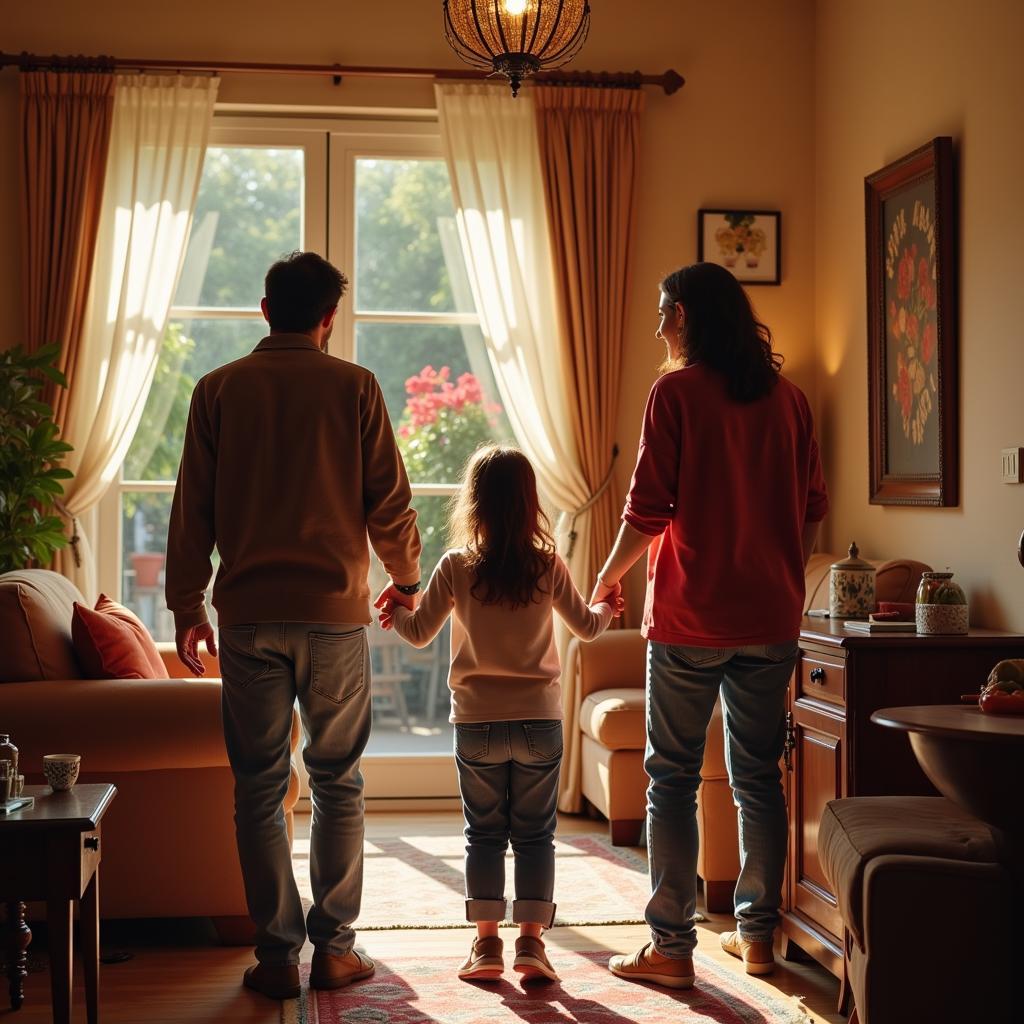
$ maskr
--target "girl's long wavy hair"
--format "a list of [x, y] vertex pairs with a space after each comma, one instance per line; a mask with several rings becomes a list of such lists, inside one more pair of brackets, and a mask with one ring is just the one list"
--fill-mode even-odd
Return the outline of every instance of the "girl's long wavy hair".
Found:
[[512, 446], [490, 445], [478, 449], [468, 460], [461, 489], [454, 501], [449, 518], [450, 543], [466, 550], [475, 580], [471, 589], [473, 597], [485, 604], [506, 604], [513, 608], [529, 605], [545, 593], [544, 582], [554, 559], [555, 547], [548, 519], [540, 506], [534, 469], [522, 452]]
[[661, 283], [661, 289], [671, 301], [682, 304], [685, 316], [682, 340], [682, 360], [663, 368], [677, 370], [680, 366], [700, 362], [718, 371], [725, 377], [730, 398], [743, 403], [754, 401], [768, 394], [775, 387], [784, 357], [773, 351], [771, 330], [758, 320], [747, 294], [732, 273], [717, 264], [702, 262], [682, 268], [667, 276]]

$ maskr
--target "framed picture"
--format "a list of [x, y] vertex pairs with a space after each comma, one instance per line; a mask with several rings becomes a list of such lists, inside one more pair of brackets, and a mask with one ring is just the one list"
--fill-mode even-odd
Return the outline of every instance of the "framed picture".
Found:
[[744, 284], [763, 284], [776, 285], [781, 283], [781, 213], [777, 211], [755, 211], [699, 209], [698, 214], [698, 260], [716, 263], [727, 268]]
[[940, 137], [865, 179], [867, 266], [870, 459], [870, 500], [871, 504], [953, 506], [959, 502], [959, 450], [956, 282], [957, 264], [952, 139]]

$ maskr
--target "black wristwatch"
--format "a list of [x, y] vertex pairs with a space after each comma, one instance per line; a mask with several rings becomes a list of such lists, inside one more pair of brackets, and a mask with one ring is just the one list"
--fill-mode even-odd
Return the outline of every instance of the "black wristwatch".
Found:
[[415, 582], [417, 583], [405, 585], [393, 583], [393, 585], [397, 591], [406, 596], [411, 596], [419, 592], [420, 588], [420, 581]]

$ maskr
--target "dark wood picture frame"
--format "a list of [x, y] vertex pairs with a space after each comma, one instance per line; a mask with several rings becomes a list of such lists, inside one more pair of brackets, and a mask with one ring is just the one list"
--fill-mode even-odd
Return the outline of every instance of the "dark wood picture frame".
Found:
[[[746, 285], [779, 285], [781, 281], [781, 212], [776, 210], [698, 209], [697, 260], [713, 262], [729, 269], [740, 282]], [[758, 232], [759, 250], [749, 251], [750, 247], [743, 236], [752, 230]], [[729, 240], [726, 244], [716, 243], [716, 234], [720, 229]], [[730, 244], [734, 233], [739, 236], [734, 245]]]
[[957, 241], [952, 138], [939, 136], [917, 150], [865, 178], [868, 356], [870, 504], [955, 507], [959, 502], [959, 400], [957, 306]]

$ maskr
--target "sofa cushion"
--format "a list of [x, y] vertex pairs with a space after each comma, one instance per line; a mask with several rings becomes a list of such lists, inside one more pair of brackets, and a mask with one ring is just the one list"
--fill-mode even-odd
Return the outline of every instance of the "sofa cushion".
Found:
[[645, 692], [642, 687], [599, 690], [588, 695], [581, 706], [580, 715], [580, 726], [583, 732], [610, 750], [644, 749], [646, 740], [645, 729]]
[[860, 947], [864, 950], [863, 885], [865, 869], [874, 858], [890, 854], [903, 854], [979, 863], [998, 862], [997, 850], [989, 828], [942, 797], [893, 796], [852, 798], [829, 801], [823, 812], [818, 833], [818, 848], [822, 866], [834, 889], [844, 921]]
[[86, 677], [94, 679], [155, 679], [167, 675], [162, 670], [162, 661], [157, 653], [153, 663], [139, 635], [139, 628], [144, 629], [141, 622], [131, 623], [127, 609], [121, 608], [122, 614], [114, 614], [107, 610], [91, 609], [82, 603], [75, 601], [72, 620], [72, 634], [78, 660]]
[[42, 569], [26, 569], [0, 575], [0, 650], [0, 682], [73, 679], [81, 676], [72, 641], [71, 625], [74, 602], [85, 600], [74, 584], [58, 573]]

